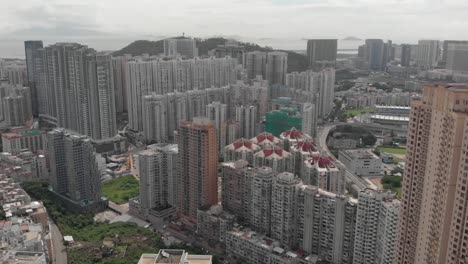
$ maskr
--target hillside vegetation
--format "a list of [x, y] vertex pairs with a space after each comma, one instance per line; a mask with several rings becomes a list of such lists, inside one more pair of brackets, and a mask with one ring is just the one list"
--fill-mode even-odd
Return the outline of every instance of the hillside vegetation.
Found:
[[[121, 56], [125, 54], [138, 55], [144, 54], [157, 55], [164, 52], [163, 40], [154, 41], [142, 40], [137, 40], [120, 50], [113, 53], [114, 56]], [[283, 51], [288, 53], [288, 72], [303, 71], [307, 69], [307, 60], [306, 56], [295, 52], [282, 50], [277, 51]], [[197, 46], [199, 50], [199, 56], [206, 56], [210, 50], [214, 49], [219, 45], [224, 45], [228, 39], [217, 37], [217, 38], [197, 39]], [[240, 45], [244, 46], [246, 52], [255, 51], [273, 51], [272, 47], [262, 47], [254, 43], [249, 43], [239, 42]]]

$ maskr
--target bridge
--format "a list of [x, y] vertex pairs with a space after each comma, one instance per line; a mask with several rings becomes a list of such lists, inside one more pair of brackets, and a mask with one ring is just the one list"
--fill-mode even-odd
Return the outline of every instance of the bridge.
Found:
[[331, 153], [328, 147], [326, 142], [328, 135], [330, 131], [338, 126], [343, 125], [347, 125], [364, 127], [360, 125], [364, 123], [353, 123], [335, 122], [333, 123], [329, 123], [322, 127], [320, 127], [317, 136], [317, 140], [320, 147], [324, 151], [328, 153], [328, 154], [336, 159], [336, 162], [339, 162], [346, 170], [346, 179], [347, 183], [351, 184], [351, 188], [353, 188], [356, 193], [363, 190], [368, 188], [373, 189], [377, 189], [377, 187], [371, 182], [361, 177], [359, 177], [354, 174]]

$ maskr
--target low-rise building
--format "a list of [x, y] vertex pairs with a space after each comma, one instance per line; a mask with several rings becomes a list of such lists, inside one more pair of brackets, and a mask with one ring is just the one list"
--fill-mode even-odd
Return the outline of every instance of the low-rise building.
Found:
[[389, 164], [393, 164], [394, 162], [393, 155], [383, 152], [379, 154], [381, 158], [383, 163]]
[[355, 139], [349, 138], [342, 138], [333, 136], [329, 138], [328, 145], [330, 148], [339, 149], [353, 149], [357, 147], [358, 143], [359, 142]]
[[378, 176], [382, 175], [382, 162], [381, 158], [374, 154], [371, 150], [367, 149], [350, 149], [348, 150], [340, 150], [338, 157], [341, 162], [353, 173], [359, 176]]
[[47, 264], [46, 254], [43, 252], [37, 252], [19, 251], [11, 250], [9, 251], [0, 251], [0, 262], [3, 264]]
[[143, 254], [140, 259], [138, 264], [212, 264], [212, 255], [200, 255], [190, 254], [184, 250], [176, 249], [161, 249], [158, 254]]
[[12, 179], [3, 174], [0, 174], [0, 204], [5, 215], [5, 220], [0, 221], [0, 262], [11, 264], [19, 263], [24, 264], [46, 264], [46, 245], [48, 245], [48, 238], [47, 233], [49, 225], [48, 222], [48, 215], [46, 210], [42, 203], [37, 201], [32, 201], [31, 197]]
[[206, 240], [215, 244], [218, 242], [225, 243], [226, 233], [234, 227], [235, 220], [235, 216], [223, 210], [223, 207], [220, 205], [215, 205], [208, 208], [199, 208], [197, 216], [197, 233], [201, 236]]
[[231, 256], [235, 257], [244, 263], [275, 264], [299, 264], [316, 263], [311, 261], [314, 257], [305, 255], [303, 251], [297, 251], [297, 252], [284, 248], [282, 248], [280, 243], [262, 234], [246, 228], [235, 228], [235, 229], [227, 233], [226, 240], [226, 253]]
[[34, 154], [29, 151], [26, 151], [15, 154], [16, 155], [6, 152], [0, 153], [0, 173], [4, 173], [15, 179], [15, 180], [20, 182], [29, 181], [43, 181], [48, 179], [48, 174], [47, 160], [45, 156], [41, 154]]
[[16, 154], [25, 149], [35, 152], [45, 149], [46, 145], [46, 131], [42, 130], [24, 130], [24, 131], [5, 133], [1, 134], [2, 138], [3, 151], [11, 153]]

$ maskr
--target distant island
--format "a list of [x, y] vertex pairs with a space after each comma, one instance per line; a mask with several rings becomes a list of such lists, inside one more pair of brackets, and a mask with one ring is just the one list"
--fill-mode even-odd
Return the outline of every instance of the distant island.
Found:
[[361, 41], [362, 39], [356, 37], [350, 36], [343, 39], [345, 41]]

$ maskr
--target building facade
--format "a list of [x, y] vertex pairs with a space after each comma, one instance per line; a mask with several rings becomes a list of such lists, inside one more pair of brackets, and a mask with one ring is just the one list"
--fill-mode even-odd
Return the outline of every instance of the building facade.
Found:
[[218, 203], [217, 186], [217, 165], [218, 157], [215, 125], [208, 118], [197, 117], [191, 122], [186, 121], [181, 123], [176, 139], [179, 151], [179, 170], [177, 204], [177, 210], [183, 215], [194, 221], [197, 219], [197, 209], [203, 206], [209, 206]]
[[36, 67], [35, 65], [40, 56], [38, 50], [43, 48], [43, 42], [36, 40], [30, 40], [24, 42], [25, 50], [26, 65], [27, 79], [27, 83], [21, 83], [21, 85], [26, 84], [31, 89], [32, 107], [32, 111], [34, 116], [38, 116], [38, 99], [39, 93], [44, 92], [37, 90], [36, 84], [39, 80], [39, 76], [36, 73]]
[[48, 133], [47, 137], [48, 145], [48, 154], [50, 165], [50, 182], [54, 192], [68, 199], [82, 207], [101, 202], [102, 193], [101, 192], [101, 181], [103, 158], [99, 155], [97, 155], [89, 137], [67, 130], [61, 128], [57, 128]]
[[308, 63], [309, 67], [314, 68], [332, 67], [336, 67], [337, 47], [337, 39], [309, 39], [307, 42], [307, 53]]
[[360, 192], [358, 200], [356, 220], [355, 242], [354, 249], [354, 263], [381, 263], [390, 264], [394, 263], [397, 238], [398, 220], [399, 216], [400, 202], [391, 191], [376, 191], [367, 189]]
[[396, 263], [463, 263], [467, 257], [467, 238], [465, 234], [467, 223], [464, 216], [468, 207], [465, 200], [467, 188], [465, 177], [465, 155], [467, 144], [465, 139], [467, 119], [468, 88], [466, 84], [449, 84], [445, 85], [425, 85], [422, 99], [413, 101], [411, 110], [408, 137], [408, 151], [404, 177], [402, 184], [402, 204], [400, 215], [399, 240], [397, 250]]

